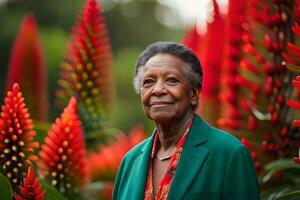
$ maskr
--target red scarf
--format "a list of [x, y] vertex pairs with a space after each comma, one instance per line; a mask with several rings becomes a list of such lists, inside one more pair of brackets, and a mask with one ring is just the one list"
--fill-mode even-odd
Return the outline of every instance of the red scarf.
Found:
[[172, 156], [166, 173], [163, 177], [160, 184], [156, 194], [157, 195], [153, 194], [153, 168], [152, 164], [157, 152], [158, 140], [158, 135], [156, 130], [155, 135], [152, 151], [148, 174], [145, 191], [144, 198], [144, 200], [166, 200], [169, 192], [169, 189], [176, 171], [177, 166], [180, 159], [180, 158], [186, 138], [192, 124], [193, 118], [191, 118], [191, 119], [186, 130], [182, 136], [178, 144], [177, 144], [175, 153]]

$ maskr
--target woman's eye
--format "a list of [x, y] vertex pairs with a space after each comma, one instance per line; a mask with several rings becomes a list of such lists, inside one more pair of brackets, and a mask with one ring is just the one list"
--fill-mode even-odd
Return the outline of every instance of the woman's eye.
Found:
[[143, 81], [143, 85], [149, 85], [153, 83], [153, 80], [151, 79], [146, 79]]
[[167, 82], [170, 83], [177, 83], [178, 81], [176, 78], [172, 77], [168, 78], [167, 77]]

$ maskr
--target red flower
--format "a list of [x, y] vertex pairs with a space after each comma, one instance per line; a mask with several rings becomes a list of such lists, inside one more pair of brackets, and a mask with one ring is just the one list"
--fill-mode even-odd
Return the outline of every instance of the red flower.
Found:
[[79, 105], [79, 113], [83, 122], [83, 124], [87, 130], [95, 130], [101, 127], [101, 117], [103, 113], [103, 106], [106, 107], [111, 104], [113, 99], [111, 67], [111, 48], [109, 43], [108, 34], [104, 19], [101, 15], [100, 6], [95, 0], [88, 0], [82, 14], [79, 18], [76, 24], [72, 28], [73, 33], [71, 35], [72, 41], [68, 43], [68, 51], [65, 55], [66, 60], [62, 65], [61, 80], [58, 81], [62, 88], [63, 89], [57, 91], [57, 96], [65, 100], [73, 96], [77, 98]]
[[34, 178], [34, 170], [30, 167], [29, 166], [27, 178], [24, 178], [23, 181], [22, 186], [20, 186], [20, 194], [15, 194], [15, 200], [43, 200], [44, 198], [44, 194], [46, 194], [42, 191], [42, 187], [39, 183], [38, 180]]
[[90, 152], [88, 156], [87, 163], [89, 171], [89, 175], [92, 180], [106, 180], [113, 181], [118, 168], [121, 161], [124, 155], [133, 147], [145, 138], [145, 135], [143, 130], [139, 128], [134, 128], [131, 132], [129, 136], [125, 136], [122, 132], [118, 135], [116, 140], [108, 145], [103, 145], [99, 146], [98, 152]]
[[254, 149], [254, 147], [252, 146], [254, 146], [252, 142], [249, 141], [245, 138], [241, 138], [241, 142], [243, 143], [245, 147], [247, 147], [250, 152], [255, 166], [258, 173], [262, 168], [262, 166], [258, 159], [258, 155]]
[[25, 175], [27, 170], [27, 167], [31, 165], [33, 160], [35, 160], [38, 158], [33, 153], [34, 149], [38, 147], [39, 143], [34, 141], [34, 137], [36, 133], [33, 129], [33, 124], [25, 104], [24, 99], [20, 90], [19, 86], [16, 82], [12, 88], [12, 90], [7, 92], [7, 95], [4, 100], [4, 104], [1, 108], [0, 127], [0, 165], [2, 169], [4, 174], [10, 181], [14, 189], [17, 186]]
[[[241, 119], [241, 115], [239, 107], [240, 97], [240, 83], [238, 82], [240, 74], [239, 73], [239, 65], [242, 58], [243, 40], [245, 40], [245, 35], [247, 35], [248, 31], [246, 27], [248, 26], [246, 18], [247, 12], [247, 2], [243, 1], [233, 0], [229, 4], [229, 8], [227, 18], [225, 30], [226, 33], [224, 59], [221, 81], [225, 84], [221, 94], [222, 108], [223, 116], [218, 121], [218, 125], [233, 129], [238, 129], [242, 128]], [[249, 64], [244, 62], [245, 67], [250, 68]]]
[[34, 17], [30, 15], [28, 15], [23, 19], [19, 33], [16, 39], [11, 52], [10, 57], [6, 82], [6, 90], [12, 87], [13, 83], [17, 82], [21, 85], [23, 89], [24, 95], [28, 103], [28, 106], [32, 114], [32, 118], [46, 121], [48, 113], [48, 92], [46, 71], [44, 62], [43, 57], [41, 44], [37, 30], [37, 26]]
[[43, 162], [39, 165], [46, 173], [47, 179], [51, 181], [52, 185], [64, 192], [69, 192], [77, 186], [77, 184], [84, 182], [86, 173], [85, 157], [85, 147], [83, 139], [83, 133], [77, 112], [77, 105], [76, 100], [73, 96], [69, 102], [68, 106], [64, 110], [64, 111], [59, 118], [57, 118], [51, 129], [45, 139], [45, 144], [42, 145], [42, 149], [39, 154]]
[[185, 45], [192, 49], [199, 58], [204, 72], [203, 83], [203, 87], [201, 91], [201, 104], [205, 104], [205, 107], [201, 106], [199, 108], [198, 113], [203, 113], [206, 119], [211, 123], [215, 123], [220, 113], [220, 107], [218, 101], [218, 93], [220, 90], [220, 82], [221, 68], [223, 60], [224, 44], [224, 29], [225, 25], [224, 20], [219, 11], [219, 8], [215, 0], [213, 1], [214, 9], [214, 21], [207, 25], [207, 30], [204, 36], [199, 34], [195, 25], [192, 30], [188, 31], [183, 41]]
[[[286, 103], [289, 107], [296, 109], [300, 109], [300, 102], [292, 100], [287, 100]], [[298, 76], [295, 78], [297, 79], [292, 82], [293, 86], [299, 89], [300, 89], [300, 76]], [[300, 119], [296, 119], [298, 120], [294, 120], [293, 123], [294, 126], [300, 127]]]

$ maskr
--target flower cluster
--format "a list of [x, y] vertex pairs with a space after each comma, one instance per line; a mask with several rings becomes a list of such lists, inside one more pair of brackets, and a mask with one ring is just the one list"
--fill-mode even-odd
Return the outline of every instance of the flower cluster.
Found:
[[15, 83], [12, 88], [12, 90], [7, 92], [7, 95], [4, 100], [4, 104], [1, 108], [0, 121], [0, 164], [1, 168], [0, 170], [10, 181], [13, 187], [16, 188], [20, 183], [22, 179], [26, 174], [28, 166], [33, 165], [32, 161], [37, 160], [37, 156], [34, 155], [34, 151], [39, 145], [39, 143], [34, 141], [34, 137], [36, 133], [33, 129], [33, 124], [25, 104], [24, 98], [17, 83]]
[[120, 163], [124, 155], [133, 147], [144, 139], [145, 135], [144, 131], [140, 128], [137, 127], [132, 130], [128, 137], [122, 133], [118, 133], [117, 140], [108, 145], [100, 145], [97, 152], [92, 151], [88, 153], [87, 163], [89, 174], [90, 180], [104, 180], [109, 181], [107, 180], [113, 181], [117, 171]]
[[61, 191], [66, 193], [70, 193], [74, 191], [74, 189], [86, 180], [85, 149], [83, 138], [83, 131], [81, 127], [81, 123], [77, 114], [77, 105], [76, 100], [73, 96], [69, 102], [68, 106], [64, 110], [60, 117], [56, 119], [56, 120], [48, 134], [44, 140], [45, 144], [42, 145], [41, 150], [39, 154], [42, 160], [42, 163], [40, 163], [40, 167], [43, 171], [47, 178], [51, 183], [51, 184], [57, 188]]
[[[283, 52], [286, 46], [290, 46], [291, 37], [292, 5], [284, 1], [274, 1], [271, 5], [260, 1], [252, 0], [249, 9], [250, 16], [257, 22], [248, 27], [249, 32], [243, 35], [243, 49], [244, 55], [240, 62], [240, 75], [235, 78], [237, 83], [241, 85], [241, 89], [244, 94], [241, 101], [241, 105], [244, 110], [244, 116], [248, 118], [248, 128], [252, 133], [260, 129], [261, 134], [257, 137], [261, 137], [260, 149], [264, 152], [273, 156], [273, 159], [280, 155], [289, 156], [296, 147], [290, 142], [295, 138], [294, 129], [290, 127], [291, 121], [288, 116], [289, 110], [285, 102], [292, 94], [293, 89], [289, 84], [292, 80], [291, 73], [284, 67], [280, 64], [283, 58], [289, 56]], [[260, 36], [264, 38], [264, 42], [258, 39]], [[255, 31], [257, 30], [265, 30], [263, 31]]]
[[219, 104], [218, 94], [221, 89], [220, 82], [221, 72], [221, 68], [223, 60], [224, 48], [225, 40], [224, 42], [224, 37], [218, 37], [224, 34], [225, 30], [225, 19], [220, 15], [219, 8], [215, 0], [213, 0], [214, 10], [214, 21], [207, 25], [207, 29], [205, 35], [201, 36], [198, 32], [198, 27], [194, 26], [191, 30], [188, 31], [185, 37], [182, 42], [188, 47], [193, 50], [195, 54], [199, 57], [205, 75], [203, 77], [203, 86], [201, 90], [201, 95], [200, 100], [202, 104], [207, 106], [200, 106], [196, 112], [201, 114], [205, 114], [206, 118], [211, 124], [215, 124], [218, 118], [221, 108], [221, 104]]
[[42, 50], [42, 46], [38, 34], [36, 22], [33, 16], [27, 14], [23, 20], [18, 34], [11, 51], [9, 60], [7, 77], [6, 82], [6, 90], [8, 90], [12, 87], [13, 83], [17, 82], [22, 85], [23, 93], [27, 101], [27, 105], [30, 110], [32, 114], [32, 119], [34, 119], [46, 121], [48, 116], [48, 96], [47, 79], [47, 75], [44, 62]]
[[72, 41], [68, 43], [68, 51], [65, 55], [65, 61], [62, 65], [62, 69], [59, 82], [61, 89], [57, 91], [57, 96], [64, 100], [68, 100], [71, 96], [75, 96], [78, 101], [79, 111], [84, 127], [86, 131], [96, 130], [102, 127], [101, 120], [104, 114], [105, 108], [108, 108], [112, 101], [113, 97], [111, 71], [111, 56], [109, 40], [107, 35], [108, 31], [104, 22], [104, 17], [101, 16], [100, 6], [98, 4], [95, 0], [88, 0], [82, 14], [79, 18], [76, 24], [72, 28], [73, 33], [71, 35]]
[[[300, 110], [300, 102], [293, 100], [287, 100], [287, 102], [286, 102], [288, 106], [295, 109]], [[297, 76], [295, 80], [292, 82], [293, 86], [297, 88], [299, 91], [300, 89], [300, 76]], [[293, 120], [293, 125], [297, 127], [300, 127], [300, 119], [297, 119]], [[295, 157], [293, 158], [294, 162], [300, 165], [300, 157]], [[298, 141], [298, 145], [300, 146], [300, 144]], [[300, 154], [298, 155], [300, 156]]]
[[220, 96], [221, 100], [223, 104], [222, 110], [223, 116], [218, 120], [218, 124], [225, 127], [236, 130], [241, 128], [242, 126], [240, 122], [241, 116], [239, 102], [240, 84], [246, 81], [240, 78], [239, 77], [239, 63], [241, 59], [242, 53], [242, 37], [248, 30], [244, 28], [247, 26], [246, 14], [246, 3], [247, 2], [243, 1], [234, 0], [230, 2], [228, 14], [227, 19], [227, 25], [225, 30], [228, 34], [226, 39], [225, 54], [225, 59], [223, 72], [223, 76], [221, 82], [225, 85]]
[[16, 199], [14, 200], [43, 200], [44, 198], [45, 192], [42, 191], [42, 187], [39, 183], [37, 179], [35, 179], [34, 175], [34, 171], [32, 167], [29, 167], [27, 177], [23, 179], [22, 185], [20, 187], [20, 194], [15, 194], [14, 198]]

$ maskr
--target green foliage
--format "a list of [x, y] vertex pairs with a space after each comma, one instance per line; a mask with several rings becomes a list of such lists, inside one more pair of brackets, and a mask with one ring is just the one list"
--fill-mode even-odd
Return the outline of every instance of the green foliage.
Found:
[[[299, 197], [300, 183], [300, 166], [296, 164], [290, 159], [280, 159], [269, 163], [265, 166], [266, 170], [266, 174], [262, 177], [262, 182], [264, 187], [264, 184], [270, 184], [270, 185], [269, 189], [265, 189], [262, 193], [263, 199], [271, 200], [276, 199], [280, 200], [289, 199], [296, 199], [293, 197]], [[285, 183], [280, 185], [276, 184], [279, 181]]]
[[68, 32], [67, 32], [58, 26], [54, 26], [50, 27], [43, 27], [39, 29], [40, 35], [44, 50], [45, 58], [46, 65], [48, 69], [48, 75], [49, 97], [49, 107], [50, 105], [49, 114], [49, 121], [54, 121], [61, 111], [58, 107], [54, 105], [55, 101], [55, 91], [57, 90], [58, 86], [57, 82], [58, 78], [59, 66], [63, 59], [62, 52], [65, 52], [66, 48], [66, 43], [68, 39]]
[[286, 62], [285, 61], [285, 66], [286, 66], [288, 70], [298, 75], [300, 74], [300, 67], [296, 65]]
[[6, 177], [1, 174], [0, 175], [0, 199], [3, 200], [1, 199], [5, 200], [9, 200], [12, 199], [13, 193], [12, 187], [11, 187], [10, 183]]
[[34, 126], [34, 129], [37, 133], [35, 137], [35, 140], [39, 142], [39, 143], [43, 143], [44, 141], [44, 139], [46, 136], [49, 129], [50, 131], [51, 125], [52, 124], [43, 122], [35, 121], [33, 122]]
[[142, 49], [136, 48], [128, 48], [124, 49], [117, 54], [114, 60], [114, 68], [116, 88], [117, 89], [116, 93], [117, 93], [116, 101], [114, 110], [112, 114], [111, 122], [113, 127], [120, 127], [120, 129], [127, 133], [129, 133], [131, 129], [137, 122], [142, 123], [146, 126], [146, 132], [150, 134], [153, 128], [153, 123], [145, 117], [143, 112], [141, 103], [139, 95], [135, 93], [133, 86], [134, 70], [135, 63]]
[[54, 187], [45, 180], [39, 180], [40, 183], [45, 191], [45, 200], [54, 200], [52, 199], [59, 200], [68, 200], [68, 198], [67, 198]]
[[286, 193], [276, 199], [280, 200], [295, 200], [299, 199], [300, 194], [300, 190], [295, 191]]
[[[294, 163], [292, 160], [288, 159], [278, 159], [280, 160], [276, 160], [267, 164], [265, 167], [267, 171], [267, 173], [263, 176], [262, 181], [264, 183], [268, 182], [275, 173], [280, 172], [294, 170], [298, 171], [300, 174], [300, 166]], [[295, 177], [295, 181], [297, 178], [299, 182], [300, 181], [300, 177]]]

